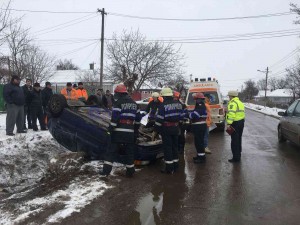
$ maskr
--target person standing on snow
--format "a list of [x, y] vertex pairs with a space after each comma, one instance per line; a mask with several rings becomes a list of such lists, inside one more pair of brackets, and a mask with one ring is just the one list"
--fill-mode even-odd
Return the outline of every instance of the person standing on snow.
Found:
[[37, 122], [37, 118], [39, 121], [39, 125], [40, 123], [41, 130], [47, 130], [46, 127], [44, 119], [43, 107], [42, 102], [42, 94], [40, 89], [40, 85], [39, 83], [35, 83], [33, 87], [33, 91], [31, 92], [30, 101], [30, 109], [32, 121], [32, 126], [34, 131], [38, 131]]
[[205, 133], [207, 129], [206, 118], [207, 120], [207, 112], [205, 104], [205, 98], [203, 94], [204, 93], [195, 93], [194, 92], [193, 97], [196, 101], [194, 111], [190, 112], [189, 117], [191, 120], [191, 128], [192, 132], [194, 135], [194, 141], [197, 153], [197, 156], [193, 158], [195, 164], [196, 163], [202, 163], [206, 161], [205, 151], [204, 146], [204, 139]]
[[46, 124], [46, 120], [48, 103], [53, 94], [53, 92], [50, 81], [45, 83], [45, 87], [42, 91], [42, 102], [44, 118], [43, 119], [45, 122]]
[[30, 97], [32, 90], [32, 80], [27, 78], [26, 80], [26, 84], [22, 86], [24, 93], [25, 98], [24, 113], [24, 129], [27, 129], [26, 124], [26, 117], [27, 119], [28, 129], [32, 129], [32, 122], [30, 110]]
[[4, 99], [6, 103], [6, 109], [7, 113], [6, 120], [6, 135], [10, 136], [14, 136], [15, 134], [13, 132], [15, 125], [17, 126], [17, 133], [27, 133], [24, 129], [24, 110], [25, 98], [23, 90], [20, 86], [20, 80], [19, 76], [15, 75], [13, 75], [11, 79], [11, 82], [5, 85], [4, 84], [3, 95]]
[[126, 153], [126, 177], [132, 177], [135, 171], [134, 164], [134, 151], [136, 147], [135, 144], [136, 138], [137, 136], [141, 118], [140, 111], [137, 104], [128, 94], [126, 86], [123, 84], [118, 84], [114, 90], [116, 101], [113, 106], [110, 127], [109, 126], [110, 142], [111, 145], [108, 149], [105, 158], [103, 169], [100, 173], [100, 175], [107, 176], [111, 173], [112, 167], [120, 145], [124, 145]]
[[156, 117], [155, 127], [158, 133], [160, 133], [162, 137], [163, 146], [164, 150], [164, 166], [161, 170], [162, 173], [166, 173], [171, 174], [177, 171], [179, 166], [178, 147], [179, 123], [182, 119], [182, 115], [183, 111], [182, 106], [179, 102], [173, 99], [173, 91], [169, 88], [162, 88], [161, 94], [163, 98], [163, 103], [159, 106]]
[[228, 111], [226, 116], [227, 128], [228, 129], [234, 129], [234, 131], [231, 135], [231, 148], [233, 156], [233, 158], [228, 160], [230, 163], [240, 162], [241, 155], [242, 149], [242, 136], [244, 127], [245, 117], [245, 110], [244, 105], [240, 100], [238, 97], [238, 92], [236, 91], [229, 91], [228, 94], [230, 100], [228, 104]]

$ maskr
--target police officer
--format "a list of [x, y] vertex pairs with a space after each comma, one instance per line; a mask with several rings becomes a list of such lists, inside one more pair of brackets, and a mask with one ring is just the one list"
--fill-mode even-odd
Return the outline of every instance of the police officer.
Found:
[[206, 121], [207, 117], [207, 112], [205, 104], [205, 97], [202, 93], [198, 92], [200, 93], [195, 93], [194, 92], [193, 97], [195, 100], [195, 106], [194, 111], [190, 112], [189, 117], [191, 120], [191, 129], [194, 135], [194, 141], [197, 152], [197, 156], [193, 158], [195, 164], [196, 163], [202, 163], [206, 161], [205, 151], [204, 144], [204, 138], [207, 127]]
[[167, 173], [172, 173], [177, 171], [179, 166], [178, 151], [178, 146], [179, 124], [181, 118], [183, 110], [182, 109], [182, 105], [177, 101], [173, 100], [173, 91], [169, 88], [163, 88], [161, 92], [163, 99], [163, 103], [159, 106], [158, 111], [156, 117], [155, 127], [157, 131], [161, 134], [162, 138], [163, 145], [164, 151], [164, 163], [165, 161], [164, 167], [160, 172]]
[[233, 156], [233, 158], [228, 160], [230, 163], [240, 162], [241, 155], [242, 149], [242, 136], [244, 127], [245, 115], [245, 110], [244, 105], [240, 100], [238, 97], [238, 92], [236, 91], [229, 91], [228, 94], [230, 100], [228, 104], [228, 111], [226, 116], [227, 128], [228, 128], [232, 127], [235, 131], [231, 134], [231, 148]]
[[155, 116], [158, 108], [161, 103], [158, 98], [159, 98], [159, 93], [155, 92], [152, 93], [152, 98], [153, 100], [149, 102], [146, 109], [146, 113], [148, 113], [148, 122], [146, 126], [147, 128], [150, 127], [154, 126], [155, 122]]
[[176, 91], [175, 90], [173, 94], [174, 101], [179, 102], [182, 106], [183, 112], [181, 118], [182, 116], [182, 119], [179, 124], [180, 132], [179, 131], [178, 146], [178, 152], [179, 154], [183, 154], [184, 153], [185, 139], [185, 131], [186, 129], [183, 118], [184, 118], [187, 113], [187, 109], [185, 104], [180, 100], [180, 93]]
[[112, 114], [111, 121], [109, 129], [111, 137], [111, 144], [105, 157], [103, 169], [99, 174], [107, 176], [111, 173], [113, 163], [117, 154], [118, 149], [121, 143], [125, 145], [126, 153], [126, 176], [132, 177], [135, 171], [134, 166], [134, 158], [135, 142], [139, 127], [141, 118], [137, 103], [131, 99], [127, 92], [126, 86], [124, 84], [120, 84], [115, 87], [114, 93], [115, 93], [114, 97], [116, 100], [112, 109]]

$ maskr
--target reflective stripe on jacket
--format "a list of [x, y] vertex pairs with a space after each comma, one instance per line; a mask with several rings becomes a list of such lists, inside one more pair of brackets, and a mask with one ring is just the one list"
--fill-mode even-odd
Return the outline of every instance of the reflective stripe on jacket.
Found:
[[196, 103], [194, 110], [191, 113], [190, 111], [189, 117], [191, 120], [192, 124], [205, 124], [206, 122], [207, 116], [207, 112], [206, 107], [204, 102], [199, 102], [201, 103]]
[[88, 95], [86, 89], [79, 89], [79, 87], [76, 91], [77, 93], [77, 97], [80, 98], [85, 98], [86, 101], [88, 99]]
[[212, 122], [211, 113], [211, 109], [209, 103], [205, 103], [207, 113], [207, 117], [206, 122], [208, 127], [210, 127]]
[[245, 111], [244, 104], [240, 101], [238, 97], [236, 97], [229, 101], [228, 106], [228, 110], [226, 118], [227, 125], [228, 123], [229, 125], [236, 121], [239, 121], [245, 118]]
[[61, 94], [64, 95], [67, 100], [78, 100], [78, 98], [76, 90], [72, 88], [71, 91], [67, 91], [67, 88], [65, 88], [61, 90]]

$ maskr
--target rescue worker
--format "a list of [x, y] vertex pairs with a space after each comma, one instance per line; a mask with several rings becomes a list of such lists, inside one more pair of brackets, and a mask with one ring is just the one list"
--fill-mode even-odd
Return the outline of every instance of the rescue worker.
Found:
[[76, 90], [72, 88], [72, 85], [69, 81], [66, 86], [66, 88], [64, 88], [61, 90], [61, 94], [64, 95], [67, 100], [78, 100], [77, 94]]
[[194, 92], [193, 97], [196, 101], [194, 111], [190, 112], [189, 117], [191, 120], [191, 130], [194, 135], [194, 141], [197, 152], [197, 156], [193, 158], [195, 164], [196, 163], [202, 163], [206, 161], [205, 151], [204, 146], [204, 139], [205, 133], [207, 129], [206, 118], [207, 120], [207, 112], [205, 104], [205, 97], [202, 93], [198, 92], [200, 93], [195, 93]]
[[[181, 120], [179, 125], [179, 129], [178, 146], [178, 152], [179, 154], [183, 154], [184, 153], [185, 139], [185, 132], [186, 128], [184, 122], [184, 120]], [[176, 91], [174, 91], [174, 97], [173, 95], [174, 101], [179, 102], [182, 106], [183, 112], [181, 117], [184, 118], [187, 113], [187, 109], [185, 104], [180, 100], [180, 93]]]
[[232, 127], [235, 131], [231, 134], [231, 148], [233, 156], [233, 158], [228, 160], [230, 163], [240, 162], [241, 155], [242, 149], [242, 136], [244, 127], [245, 117], [245, 110], [244, 105], [240, 100], [238, 97], [238, 92], [236, 91], [229, 91], [228, 94], [230, 100], [228, 104], [228, 111], [226, 116], [227, 128], [227, 129]]
[[209, 130], [209, 126], [210, 128], [212, 121], [211, 116], [210, 99], [210, 95], [208, 94], [203, 95], [205, 96], [205, 104], [207, 112], [207, 117], [206, 121], [207, 127], [204, 138], [204, 145], [205, 153], [211, 154], [211, 152], [208, 146]]
[[155, 116], [158, 108], [161, 103], [158, 98], [160, 97], [159, 94], [160, 93], [154, 92], [152, 94], [152, 101], [149, 102], [146, 109], [146, 113], [149, 114], [148, 117], [148, 121], [146, 125], [147, 128], [154, 126], [155, 122]]
[[172, 173], [177, 171], [179, 166], [178, 149], [179, 122], [180, 122], [183, 110], [181, 104], [173, 99], [173, 91], [167, 87], [162, 89], [161, 94], [163, 98], [163, 103], [159, 106], [156, 117], [155, 127], [157, 131], [161, 134], [162, 138], [163, 145], [164, 151], [164, 166], [161, 171], [163, 173]]
[[30, 110], [31, 114], [33, 131], [38, 131], [37, 122], [37, 118], [39, 121], [39, 125], [40, 123], [41, 130], [47, 130], [46, 127], [45, 123], [43, 110], [42, 105], [42, 94], [40, 89], [40, 85], [39, 83], [35, 83], [33, 86], [33, 91], [31, 92], [30, 101]]
[[84, 89], [83, 84], [84, 83], [80, 82], [78, 84], [78, 88], [76, 90], [78, 99], [81, 100], [85, 100], [85, 102], [88, 98], [88, 94], [86, 89]]
[[116, 86], [114, 91], [115, 95], [113, 96], [117, 99], [114, 105], [112, 111], [111, 124], [110, 122], [109, 132], [111, 136], [111, 145], [106, 154], [103, 169], [100, 173], [100, 175], [108, 176], [112, 169], [113, 163], [117, 154], [120, 144], [125, 145], [126, 153], [126, 177], [132, 177], [135, 171], [134, 166], [134, 159], [135, 141], [137, 136], [141, 118], [140, 113], [138, 106], [135, 101], [131, 99], [127, 92], [126, 86], [124, 84], [120, 84]]

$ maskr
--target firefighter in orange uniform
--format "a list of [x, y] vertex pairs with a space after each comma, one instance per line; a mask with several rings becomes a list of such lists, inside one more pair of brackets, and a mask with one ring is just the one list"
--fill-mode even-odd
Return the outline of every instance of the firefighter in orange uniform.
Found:
[[72, 88], [72, 83], [68, 82], [66, 86], [66, 88], [64, 88], [61, 90], [61, 94], [64, 95], [67, 100], [78, 100], [77, 94], [76, 90]]
[[205, 96], [205, 104], [207, 113], [207, 117], [206, 121], [207, 127], [206, 132], [204, 138], [204, 143], [205, 153], [211, 154], [211, 152], [209, 148], [208, 147], [209, 130], [210, 125], [211, 127], [212, 121], [211, 116], [210, 99], [210, 95], [208, 94], [203, 95]]
[[77, 96], [79, 100], [86, 100], [88, 99], [88, 95], [87, 90], [83, 88], [83, 84], [84, 83], [80, 82], [78, 83], [78, 87], [76, 91], [77, 92]]

